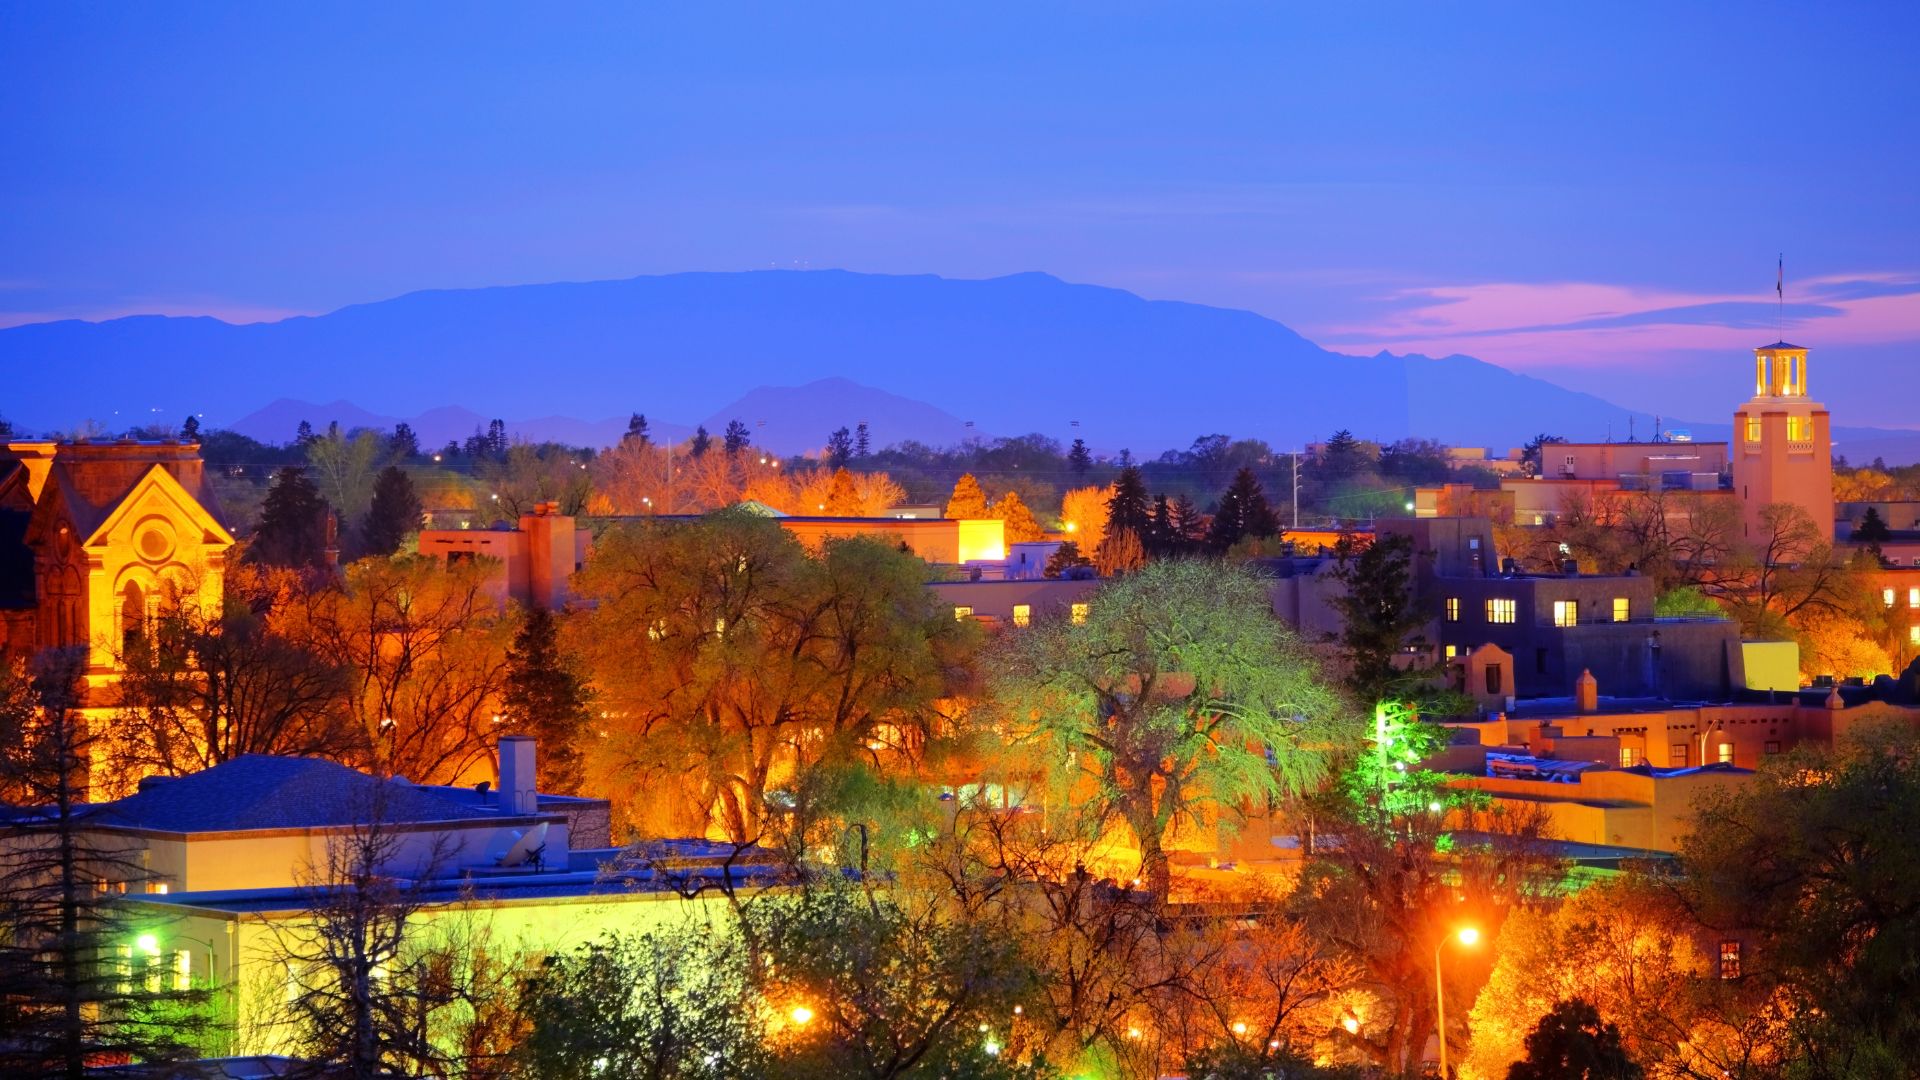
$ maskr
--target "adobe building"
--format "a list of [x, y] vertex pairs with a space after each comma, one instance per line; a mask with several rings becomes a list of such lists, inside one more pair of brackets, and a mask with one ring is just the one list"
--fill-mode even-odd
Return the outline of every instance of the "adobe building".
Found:
[[1808, 396], [1807, 349], [1779, 341], [1755, 350], [1755, 392], [1753, 398], [1735, 410], [1731, 481], [1743, 504], [1743, 522], [1747, 537], [1757, 539], [1763, 535], [1760, 513], [1768, 504], [1785, 503], [1802, 507], [1825, 536], [1835, 518], [1832, 485], [1831, 442], [1828, 409]]
[[558, 503], [537, 503], [532, 514], [521, 515], [517, 529], [501, 526], [489, 529], [423, 529], [418, 535], [418, 553], [449, 564], [486, 558], [494, 561], [495, 571], [487, 585], [495, 599], [550, 610], [562, 609], [570, 598], [571, 575], [584, 566], [590, 548], [591, 532], [578, 526], [574, 517], [558, 513]]
[[110, 679], [124, 634], [145, 624], [164, 602], [184, 600], [215, 611], [221, 603], [226, 555], [235, 540], [221, 522], [196, 443], [123, 441], [15, 441], [0, 446], [0, 653], [21, 655], [52, 647], [87, 646], [89, 681]]

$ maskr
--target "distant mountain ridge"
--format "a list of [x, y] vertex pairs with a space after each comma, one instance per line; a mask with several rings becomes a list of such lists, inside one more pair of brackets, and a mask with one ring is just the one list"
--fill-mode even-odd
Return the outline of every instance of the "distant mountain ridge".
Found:
[[[756, 442], [786, 453], [818, 447], [832, 429], [869, 420], [877, 446], [910, 438], [939, 445], [971, 433], [1035, 431], [1147, 457], [1211, 432], [1261, 438], [1278, 447], [1318, 440], [1339, 427], [1383, 441], [1415, 434], [1459, 445], [1513, 446], [1542, 431], [1593, 439], [1653, 430], [1651, 417], [1468, 357], [1348, 356], [1325, 350], [1277, 322], [1250, 312], [1163, 301], [1033, 273], [983, 280], [823, 271], [754, 271], [640, 277], [621, 280], [419, 292], [310, 317], [239, 326], [204, 317], [137, 316], [98, 323], [67, 321], [0, 329], [0, 359], [13, 389], [3, 413], [22, 428], [58, 428], [92, 417], [116, 427], [201, 413], [209, 426], [283, 424], [275, 400], [350, 403], [376, 419], [418, 416], [422, 404], [454, 403], [435, 422], [467, 433], [478, 416], [583, 433], [577, 441], [611, 442], [636, 410], [662, 426], [706, 422], [711, 431], [737, 416], [761, 433]], [[1667, 419], [1703, 438], [1725, 437], [1727, 424]], [[1729, 414], [1740, 388], [1739, 358], [1729, 358]]]

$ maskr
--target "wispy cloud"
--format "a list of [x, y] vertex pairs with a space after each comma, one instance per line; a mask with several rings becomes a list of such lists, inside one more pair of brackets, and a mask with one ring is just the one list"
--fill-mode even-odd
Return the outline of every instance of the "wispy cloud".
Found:
[[1751, 297], [1690, 293], [1596, 283], [1484, 283], [1395, 290], [1375, 318], [1314, 330], [1321, 343], [1351, 351], [1389, 350], [1437, 355], [1464, 351], [1509, 366], [1654, 362], [1674, 349], [1751, 347], [1754, 336], [1805, 336], [1809, 345], [1920, 340], [1920, 280], [1911, 275], [1835, 275], [1791, 284], [1794, 301], [1783, 306]]

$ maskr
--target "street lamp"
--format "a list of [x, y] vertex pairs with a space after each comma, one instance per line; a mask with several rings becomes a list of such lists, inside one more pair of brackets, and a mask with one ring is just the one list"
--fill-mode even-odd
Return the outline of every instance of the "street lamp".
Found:
[[789, 1017], [796, 1026], [804, 1027], [813, 1019], [814, 1014], [811, 1009], [803, 1005], [796, 1005], [789, 1012]]
[[1479, 942], [1480, 932], [1477, 927], [1465, 926], [1458, 929], [1455, 933], [1442, 938], [1435, 946], [1435, 969], [1439, 1058], [1441, 1080], [1448, 1080], [1449, 1075], [1442, 967], [1442, 952], [1447, 940], [1457, 940], [1463, 947], [1472, 947]]

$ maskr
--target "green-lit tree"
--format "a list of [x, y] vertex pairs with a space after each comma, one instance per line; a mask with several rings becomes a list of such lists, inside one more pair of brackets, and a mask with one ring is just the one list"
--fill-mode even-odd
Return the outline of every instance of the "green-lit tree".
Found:
[[266, 496], [259, 523], [247, 547], [246, 559], [260, 564], [306, 570], [319, 570], [327, 568], [326, 556], [329, 507], [303, 469], [296, 466], [285, 466], [276, 473]]
[[1309, 790], [1324, 774], [1327, 752], [1343, 735], [1340, 704], [1297, 636], [1273, 618], [1264, 585], [1252, 573], [1199, 561], [1154, 562], [1096, 593], [1085, 621], [1049, 620], [1001, 639], [986, 668], [1003, 722], [1042, 752], [1041, 760], [1072, 763], [1074, 791], [1126, 825], [1141, 853], [1141, 875], [1155, 895], [1165, 896], [1171, 880], [1165, 845], [1169, 829], [1213, 808], [1227, 825], [1249, 803]]
[[579, 744], [588, 720], [588, 697], [583, 679], [572, 668], [560, 649], [555, 616], [548, 610], [536, 607], [528, 611], [507, 655], [507, 669], [502, 701], [503, 717], [512, 730], [534, 736], [539, 741], [538, 790], [562, 794], [576, 793], [581, 781]]
[[361, 545], [364, 554], [381, 556], [390, 555], [399, 550], [408, 536], [421, 529], [423, 508], [410, 476], [398, 466], [388, 466], [376, 477], [372, 498], [361, 529]]

